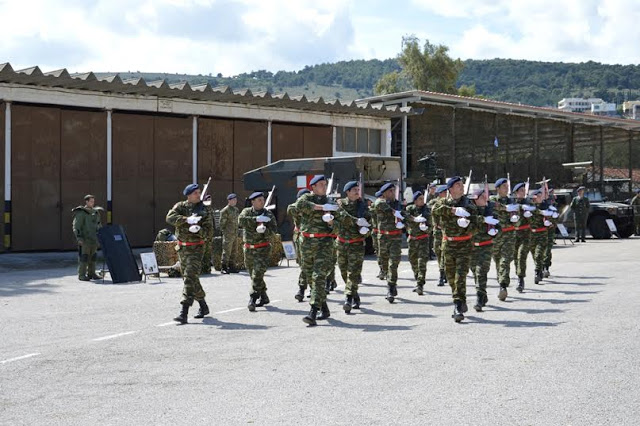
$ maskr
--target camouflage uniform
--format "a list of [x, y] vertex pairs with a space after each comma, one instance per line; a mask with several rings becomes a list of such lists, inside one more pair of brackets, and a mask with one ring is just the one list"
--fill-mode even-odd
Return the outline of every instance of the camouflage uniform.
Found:
[[382, 262], [380, 256], [380, 248], [378, 234], [379, 236], [378, 224], [376, 215], [374, 212], [374, 205], [373, 204], [369, 207], [371, 218], [372, 232], [371, 230], [373, 245], [377, 259], [377, 263], [379, 267], [379, 278], [383, 279], [381, 274], [383, 270]]
[[420, 224], [411, 220], [415, 217], [422, 216], [428, 220], [424, 224], [429, 226], [430, 211], [426, 205], [419, 207], [414, 204], [407, 207], [406, 212], [410, 217], [406, 223], [408, 235], [408, 256], [417, 284], [419, 293], [421, 293], [421, 287], [424, 286], [428, 260], [430, 256], [430, 247], [429, 240], [430, 234], [428, 229], [423, 232], [420, 228]]
[[214, 212], [212, 206], [204, 206], [207, 211], [207, 215], [206, 220], [208, 221], [211, 228], [211, 232], [205, 239], [201, 274], [210, 274], [212, 266], [213, 266], [212, 261], [213, 237], [214, 236], [215, 228]]
[[396, 295], [396, 287], [398, 275], [398, 267], [401, 257], [402, 231], [396, 228], [396, 218], [393, 211], [401, 211], [401, 206], [397, 200], [393, 202], [394, 206], [383, 199], [377, 199], [373, 206], [373, 210], [377, 220], [379, 232], [378, 238], [379, 244], [379, 257], [383, 274], [387, 277], [387, 282], [393, 297]]
[[234, 206], [226, 205], [220, 212], [220, 228], [222, 235], [222, 264], [223, 272], [225, 268], [230, 268], [235, 271], [236, 258], [236, 254], [238, 250], [237, 245], [239, 244], [238, 231], [238, 223], [239, 209]]
[[437, 212], [436, 206], [445, 200], [444, 198], [438, 197], [430, 199], [427, 205], [431, 212], [432, 232], [433, 232], [432, 236], [435, 254], [440, 273], [440, 285], [444, 285], [445, 280], [444, 267], [444, 257], [442, 254], [442, 229], [440, 223], [440, 218]]
[[[304, 273], [304, 269], [302, 265], [301, 246], [302, 236], [301, 238], [300, 229], [301, 215], [296, 207], [295, 203], [288, 206], [287, 210], [287, 214], [291, 217], [294, 224], [293, 240], [296, 251], [296, 260], [300, 268], [298, 283], [299, 288], [302, 290], [299, 294], [304, 295], [304, 291], [307, 289], [308, 281]], [[302, 301], [301, 297], [298, 301]]]
[[640, 193], [639, 193], [633, 197], [630, 204], [633, 208], [634, 214], [634, 232], [636, 235], [640, 235]]
[[[166, 216], [166, 222], [175, 227], [175, 234], [179, 242], [179, 249], [178, 253], [184, 282], [181, 304], [191, 306], [194, 300], [201, 301], [205, 299], [205, 292], [200, 283], [199, 276], [202, 269], [202, 263], [205, 245], [205, 241], [212, 238], [213, 231], [212, 227], [210, 214], [202, 202], [195, 204], [190, 203], [187, 201], [182, 201], [175, 204]], [[194, 215], [203, 217], [198, 224], [201, 228], [196, 234], [189, 231], [190, 226], [187, 221], [188, 217]]]
[[537, 209], [533, 212], [533, 216], [530, 220], [531, 232], [531, 251], [535, 265], [536, 275], [536, 283], [538, 283], [541, 278], [542, 271], [544, 267], [544, 260], [548, 243], [548, 231], [544, 223], [545, 218], [541, 212], [547, 208], [546, 203], [541, 203], [536, 205]]
[[583, 196], [584, 197], [575, 197], [572, 201], [570, 207], [573, 212], [574, 212], [576, 233], [575, 234], [576, 241], [580, 240], [584, 241], [586, 233], [586, 226], [590, 207], [590, 203], [587, 197]]
[[[546, 247], [544, 260], [543, 265], [544, 272], [547, 277], [548, 275], [548, 271], [552, 264], [552, 250], [555, 240], [557, 219], [555, 219], [552, 217], [547, 217], [551, 224], [548, 228], [547, 237], [547, 243]], [[555, 206], [555, 203], [549, 198], [548, 203], [549, 206]]]
[[[471, 256], [471, 271], [474, 277], [475, 286], [477, 297], [477, 302], [474, 309], [481, 311], [488, 301], [487, 290], [488, 273], [490, 269], [492, 254], [493, 238], [488, 233], [488, 225], [479, 222], [476, 230], [473, 234], [472, 241], [473, 246]], [[490, 216], [492, 212], [490, 208], [486, 206], [475, 206], [474, 204], [473, 209], [469, 209], [471, 213], [482, 217], [486, 216]]]
[[498, 273], [498, 282], [501, 288], [505, 288], [509, 287], [510, 281], [510, 264], [513, 260], [514, 256], [516, 239], [515, 226], [510, 220], [511, 215], [519, 213], [511, 213], [506, 210], [506, 206], [513, 203], [509, 197], [500, 197], [496, 195], [490, 198], [494, 203], [494, 215], [500, 221], [501, 231], [494, 239], [493, 252], [492, 250], [493, 257]]
[[[519, 220], [516, 224], [514, 255], [514, 260], [516, 273], [519, 278], [526, 278], [526, 273], [527, 258], [530, 250], [530, 241], [531, 237], [530, 224], [530, 218], [526, 218], [522, 213]], [[525, 199], [516, 201], [521, 205], [529, 204]]]
[[[267, 288], [264, 279], [264, 275], [270, 263], [271, 248], [270, 239], [277, 231], [276, 219], [271, 212], [265, 209], [257, 211], [252, 207], [246, 207], [239, 215], [237, 221], [238, 225], [243, 231], [244, 253], [244, 258], [245, 266], [251, 279], [251, 290], [250, 295], [254, 301], [260, 297], [264, 302]], [[255, 218], [262, 215], [269, 217], [271, 220], [264, 224], [267, 230], [263, 233], [257, 232], [258, 222]]]
[[79, 259], [78, 272], [78, 278], [82, 280], [95, 279], [100, 278], [96, 273], [95, 267], [98, 245], [97, 233], [101, 226], [100, 208], [91, 208], [84, 206], [78, 206], [72, 210], [74, 216], [72, 225], [73, 231], [78, 243], [78, 255]]

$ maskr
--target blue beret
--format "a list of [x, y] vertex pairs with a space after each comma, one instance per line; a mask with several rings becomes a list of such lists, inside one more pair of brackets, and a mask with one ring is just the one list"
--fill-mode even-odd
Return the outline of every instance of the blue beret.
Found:
[[436, 189], [435, 193], [438, 194], [440, 194], [446, 191], [447, 189], [447, 185], [439, 185], [441, 186], [437, 186]]
[[499, 178], [495, 183], [495, 188], [497, 188], [502, 185], [508, 182], [506, 178]]
[[374, 195], [378, 198], [382, 196], [380, 195], [382, 195], [380, 191], [376, 191]]
[[531, 191], [531, 196], [541, 195], [542, 193], [543, 192], [539, 189], [538, 189]]
[[299, 191], [298, 192], [296, 198], [299, 198], [304, 195], [311, 192], [308, 189], [304, 188]]
[[314, 185], [321, 181], [326, 181], [326, 177], [323, 175], [316, 175], [311, 179], [310, 184], [310, 185]]
[[585, 187], [583, 186], [579, 186], [581, 187], [578, 187], [577, 191], [585, 190]]
[[344, 192], [345, 192], [349, 191], [355, 187], [359, 186], [359, 183], [356, 181], [348, 181], [344, 186]]
[[395, 184], [390, 182], [383, 184], [382, 186], [379, 190], [379, 191], [381, 195], [388, 190], [392, 188], [395, 188]]
[[232, 193], [227, 196], [227, 200], [230, 200], [238, 198], [236, 197], [238, 196], [234, 193]]
[[419, 197], [423, 195], [423, 192], [421, 191], [417, 191], [413, 193], [413, 197], [414, 201]]
[[513, 187], [513, 191], [511, 192], [516, 192], [521, 188], [525, 187], [525, 183], [521, 183], [523, 182], [517, 184]]
[[463, 180], [462, 179], [460, 176], [455, 176], [457, 177], [453, 177], [448, 180], [446, 185], [447, 189], [449, 189], [456, 183]]
[[475, 199], [479, 198], [480, 196], [484, 194], [484, 188], [482, 188], [474, 191], [473, 194], [472, 194]]
[[194, 183], [195, 184], [190, 184], [185, 187], [183, 191], [183, 194], [186, 196], [190, 195], [192, 193], [198, 189], [199, 189], [199, 185]]
[[264, 193], [262, 192], [253, 192], [248, 198], [249, 200], [253, 200], [260, 197], [264, 197]]

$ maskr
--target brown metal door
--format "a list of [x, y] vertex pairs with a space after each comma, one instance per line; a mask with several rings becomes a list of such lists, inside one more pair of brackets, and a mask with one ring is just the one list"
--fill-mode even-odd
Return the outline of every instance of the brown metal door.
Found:
[[303, 157], [304, 140], [304, 133], [305, 127], [301, 126], [280, 124], [272, 124], [272, 161], [276, 161], [284, 159], [301, 158]]
[[155, 117], [154, 124], [154, 178], [155, 220], [154, 233], [168, 226], [166, 222], [166, 214], [175, 203], [185, 198], [182, 193], [185, 186], [192, 182], [192, 118], [170, 117]]
[[300, 157], [310, 158], [321, 157], [331, 157], [333, 154], [333, 131], [331, 127], [304, 126], [304, 148], [303, 153]]
[[4, 169], [5, 157], [4, 155], [5, 151], [5, 104], [0, 101], [0, 191], [1, 195], [0, 206], [0, 252], [5, 251], [4, 238], [4, 229], [5, 225], [4, 214], [5, 199], [4, 188], [4, 181], [5, 167]]
[[76, 206], [84, 204], [83, 195], [91, 194], [96, 196], [96, 205], [105, 209], [102, 215], [102, 222], [106, 223], [106, 210], [107, 205], [106, 194], [107, 185], [106, 178], [106, 112], [81, 110], [61, 109], [61, 189], [62, 213], [61, 231], [62, 249], [72, 249], [76, 247], [76, 242], [70, 224], [73, 218], [71, 210]]
[[209, 191], [212, 196], [213, 208], [222, 208], [226, 203], [226, 197], [233, 189], [233, 134], [234, 124], [233, 120], [200, 118], [198, 126], [198, 182], [204, 186], [209, 176], [213, 177]]
[[[60, 109], [56, 108], [19, 105], [13, 104], [12, 109], [12, 221], [13, 250], [49, 250], [62, 248], [61, 240], [60, 169]], [[71, 228], [70, 221], [65, 227]]]
[[150, 115], [144, 115], [117, 113], [113, 113], [112, 118], [113, 155], [112, 196], [112, 222], [124, 226], [131, 246], [150, 246], [155, 238], [154, 223], [154, 117]]
[[267, 123], [235, 120], [234, 125], [234, 184], [233, 189], [241, 198], [245, 197], [249, 194], [250, 190], [244, 190], [244, 186], [242, 181], [244, 173], [265, 165], [267, 157]]

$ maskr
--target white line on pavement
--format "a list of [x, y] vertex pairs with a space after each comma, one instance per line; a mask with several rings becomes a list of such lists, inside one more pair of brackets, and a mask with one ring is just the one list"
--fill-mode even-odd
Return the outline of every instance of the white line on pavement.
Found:
[[[245, 307], [241, 307], [239, 308], [235, 308], [227, 310], [216, 312], [214, 312], [214, 316], [216, 314], [222, 314], [237, 311], [245, 309], [248, 309]], [[281, 300], [274, 300], [270, 302], [272, 303], [281, 302]]]
[[129, 332], [125, 332], [117, 334], [97, 338], [91, 340], [96, 342], [108, 340], [124, 336], [133, 334], [139, 332], [137, 331], [127, 331]]
[[30, 354], [29, 354], [21, 356], [0, 361], [0, 364], [10, 363], [11, 362], [29, 358], [39, 355], [41, 354], [39, 353], [32, 353]]
[[170, 322], [169, 322], [156, 325], [156, 327], [164, 327], [172, 325], [176, 325], [178, 323], [174, 321]]

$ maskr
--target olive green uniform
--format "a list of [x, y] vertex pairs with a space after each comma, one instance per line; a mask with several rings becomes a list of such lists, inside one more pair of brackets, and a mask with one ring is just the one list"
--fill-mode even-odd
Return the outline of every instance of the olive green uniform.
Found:
[[[257, 211], [252, 207], [244, 208], [237, 220], [238, 225], [243, 231], [244, 253], [244, 258], [245, 266], [251, 278], [251, 288], [250, 295], [263, 297], [267, 289], [264, 279], [264, 275], [270, 263], [271, 249], [270, 241], [277, 231], [276, 219], [271, 212], [265, 209]], [[260, 233], [256, 230], [259, 224], [256, 218], [262, 215], [272, 219], [264, 224], [266, 228], [265, 233]]]
[[633, 197], [630, 204], [633, 208], [634, 218], [634, 232], [636, 235], [640, 235], [640, 194], [637, 194], [637, 195]]
[[220, 228], [222, 235], [222, 268], [233, 266], [235, 269], [236, 259], [236, 254], [238, 250], [239, 239], [238, 234], [239, 224], [238, 226], [239, 209], [234, 206], [226, 205], [220, 212]]
[[99, 244], [98, 245], [97, 233], [101, 226], [100, 208], [91, 208], [84, 206], [78, 206], [71, 211], [74, 213], [72, 228], [77, 241], [79, 258], [78, 275], [79, 279], [93, 278], [97, 278], [95, 268], [96, 254]]
[[210, 274], [212, 266], [213, 266], [212, 261], [213, 239], [215, 228], [214, 212], [212, 206], [204, 206], [207, 211], [207, 220], [212, 230], [205, 238], [204, 250], [202, 264], [201, 274]]
[[501, 288], [505, 288], [509, 287], [510, 281], [510, 265], [513, 260], [515, 251], [516, 239], [515, 225], [510, 221], [511, 215], [518, 215], [518, 212], [508, 212], [506, 205], [513, 204], [511, 199], [507, 197], [500, 197], [497, 195], [490, 197], [494, 204], [494, 216], [500, 221], [501, 231], [494, 239], [493, 250], [493, 258], [496, 265], [498, 276], [498, 282]]
[[301, 216], [299, 212], [295, 204], [290, 204], [287, 208], [287, 213], [291, 218], [293, 222], [294, 226], [293, 235], [293, 241], [296, 251], [296, 260], [300, 268], [299, 276], [298, 281], [298, 286], [304, 291], [306, 290], [308, 285], [308, 281], [304, 273], [304, 269], [302, 265], [301, 248], [301, 239], [302, 241], [300, 230]]
[[572, 201], [570, 207], [574, 213], [575, 227], [576, 228], [575, 235], [576, 240], [585, 240], [587, 221], [590, 207], [590, 203], [587, 197], [583, 196], [584, 197], [575, 197]]
[[[407, 231], [408, 235], [407, 239], [408, 243], [408, 256], [417, 285], [420, 287], [424, 286], [426, 277], [427, 265], [430, 255], [430, 233], [429, 224], [430, 212], [426, 205], [419, 207], [413, 204], [405, 208], [408, 216], [406, 223]], [[420, 223], [414, 222], [413, 217], [423, 216], [427, 221], [423, 223], [428, 227], [424, 231], [420, 229]]]
[[427, 205], [432, 213], [431, 218], [432, 225], [433, 229], [433, 233], [432, 237], [434, 241], [434, 250], [436, 255], [436, 259], [440, 270], [444, 272], [444, 259], [442, 255], [442, 229], [440, 223], [440, 216], [436, 213], [437, 209], [436, 210], [437, 205], [446, 199], [438, 196], [437, 198], [432, 198], [427, 204]]
[[377, 199], [373, 206], [374, 215], [376, 216], [378, 227], [379, 254], [378, 254], [383, 274], [387, 277], [387, 282], [389, 287], [395, 289], [397, 283], [398, 273], [398, 266], [400, 262], [401, 256], [402, 230], [396, 228], [397, 219], [394, 215], [394, 211], [402, 211], [398, 201], [394, 201], [394, 206], [383, 199]]
[[335, 217], [334, 227], [337, 235], [335, 244], [337, 253], [338, 263], [342, 277], [345, 283], [345, 295], [352, 296], [357, 294], [359, 284], [363, 281], [361, 276], [365, 250], [365, 241], [366, 235], [359, 234], [360, 227], [356, 222], [361, 217], [369, 221], [371, 216], [363, 200], [350, 201], [347, 197], [339, 202], [340, 207]]

